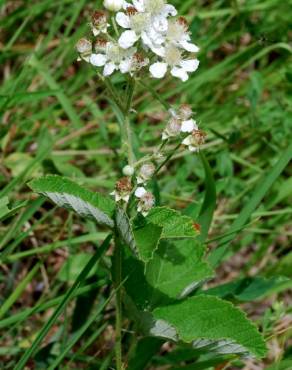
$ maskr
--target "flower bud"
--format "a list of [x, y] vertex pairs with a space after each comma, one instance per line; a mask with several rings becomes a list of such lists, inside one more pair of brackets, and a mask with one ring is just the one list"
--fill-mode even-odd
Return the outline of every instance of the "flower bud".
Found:
[[192, 117], [193, 113], [191, 106], [187, 104], [182, 104], [180, 107], [179, 112], [180, 116], [183, 121], [188, 120]]
[[140, 184], [144, 183], [151, 179], [155, 171], [155, 166], [151, 163], [146, 163], [148, 164], [144, 164], [140, 169], [137, 179], [137, 183]]
[[152, 193], [151, 192], [147, 192], [145, 188], [141, 187], [140, 187], [136, 189], [135, 195], [139, 200], [137, 208], [138, 212], [142, 213], [144, 215], [142, 216], [147, 216], [150, 210], [154, 207], [155, 203], [155, 199]]
[[104, 0], [103, 4], [105, 8], [113, 12], [117, 12], [122, 9], [124, 1], [122, 0]]
[[130, 177], [125, 177], [121, 179], [116, 183], [115, 191], [111, 193], [115, 198], [115, 200], [116, 202], [123, 201], [127, 203], [129, 201], [132, 189], [132, 184], [130, 179], [128, 178]]
[[129, 165], [128, 165], [124, 167], [123, 170], [123, 174], [126, 176], [131, 177], [134, 173], [135, 172], [133, 167]]
[[92, 45], [91, 41], [88, 40], [84, 38], [82, 38], [77, 42], [76, 47], [77, 51], [81, 54], [85, 54], [93, 52], [92, 51]]

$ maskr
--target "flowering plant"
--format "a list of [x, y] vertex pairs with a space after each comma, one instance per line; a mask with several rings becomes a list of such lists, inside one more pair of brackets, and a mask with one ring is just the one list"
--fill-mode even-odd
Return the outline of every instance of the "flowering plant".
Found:
[[[49, 176], [33, 181], [30, 185], [33, 190], [48, 197], [58, 205], [73, 210], [82, 216], [91, 218], [99, 225], [110, 229], [111, 233], [99, 249], [99, 254], [105, 251], [114, 238], [114, 251], [109, 269], [112, 279], [116, 305], [116, 330], [115, 334], [116, 350], [116, 366], [118, 370], [126, 368], [122, 344], [127, 335], [122, 335], [123, 317], [128, 316], [128, 326], [141, 336], [161, 338], [156, 344], [160, 347], [164, 340], [179, 345], [187, 345], [200, 353], [204, 352], [234, 356], [251, 356], [260, 357], [265, 354], [265, 344], [254, 325], [232, 304], [210, 294], [203, 289], [203, 284], [213, 276], [214, 272], [205, 255], [205, 244], [211, 220], [206, 220], [205, 206], [209, 201], [204, 202], [198, 224], [192, 218], [166, 207], [160, 207], [153, 190], [153, 181], [181, 147], [199, 155], [206, 171], [206, 177], [210, 176], [210, 168], [200, 148], [204, 143], [206, 135], [199, 127], [191, 106], [187, 104], [170, 106], [166, 101], [162, 101], [156, 91], [142, 81], [145, 76], [155, 79], [166, 78], [168, 73], [184, 82], [189, 78], [189, 74], [195, 72], [200, 64], [195, 54], [200, 50], [192, 41], [186, 19], [177, 15], [175, 7], [162, 0], [134, 0], [130, 2], [118, 0], [104, 0], [105, 11], [98, 10], [93, 14], [90, 25], [92, 35], [91, 39], [83, 38], [77, 43], [78, 60], [90, 64], [104, 84], [115, 108], [121, 118], [122, 154], [121, 159], [124, 163], [121, 176], [111, 194], [107, 196], [89, 191], [69, 180], [56, 176]], [[158, 148], [144, 157], [134, 148], [132, 134], [133, 97], [137, 83], [146, 87], [167, 111], [168, 117]], [[117, 72], [126, 80], [126, 93], [121, 93], [109, 77]]]

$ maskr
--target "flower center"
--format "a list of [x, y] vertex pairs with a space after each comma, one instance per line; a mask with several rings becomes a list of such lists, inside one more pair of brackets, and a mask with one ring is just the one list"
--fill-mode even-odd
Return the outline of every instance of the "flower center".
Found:
[[171, 45], [166, 48], [165, 57], [165, 59], [168, 65], [173, 66], [180, 64], [182, 58], [182, 54], [180, 50], [174, 46]]
[[165, 1], [163, 0], [146, 0], [145, 3], [145, 7], [146, 11], [147, 11], [153, 14], [161, 12], [165, 4]]
[[141, 33], [146, 27], [149, 21], [149, 18], [147, 14], [143, 13], [136, 13], [130, 16], [130, 18], [131, 28], [137, 33]]
[[109, 60], [116, 64], [120, 63], [123, 58], [123, 52], [121, 48], [118, 45], [114, 44], [110, 44], [107, 51], [107, 55]]
[[167, 38], [172, 41], [177, 41], [181, 40], [181, 39], [186, 32], [186, 30], [185, 26], [180, 19], [176, 20], [170, 20], [169, 22], [167, 34]]

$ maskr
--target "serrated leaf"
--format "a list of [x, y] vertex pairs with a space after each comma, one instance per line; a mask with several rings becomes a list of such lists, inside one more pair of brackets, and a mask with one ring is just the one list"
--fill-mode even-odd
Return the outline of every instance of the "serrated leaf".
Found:
[[155, 320], [163, 320], [174, 328], [177, 332], [179, 339], [187, 343], [191, 343], [197, 348], [204, 345], [217, 347], [221, 345], [225, 346], [226, 351], [224, 353], [239, 353], [245, 356], [249, 354], [253, 356], [261, 358], [265, 356], [266, 352], [265, 342], [253, 323], [247, 319], [244, 313], [230, 303], [211, 296], [196, 296], [175, 304], [164, 307], [156, 308], [153, 313]]
[[162, 242], [154, 256], [154, 257], [148, 264], [146, 270], [146, 278], [148, 282], [153, 288], [153, 294], [151, 298], [152, 301], [160, 300], [156, 295], [157, 290], [158, 291], [171, 298], [180, 298], [185, 296], [195, 289], [202, 280], [205, 280], [213, 276], [213, 271], [207, 263], [203, 259], [205, 250], [204, 246], [194, 239], [185, 239], [187, 240], [166, 241]]
[[28, 184], [32, 190], [49, 198], [57, 205], [74, 211], [81, 216], [94, 219], [97, 223], [108, 226], [112, 228], [115, 225], [112, 219], [115, 207], [115, 204], [113, 200], [103, 195], [85, 189], [71, 180], [55, 175], [50, 175], [32, 181]]
[[187, 216], [183, 216], [178, 212], [174, 210], [164, 207], [156, 207], [151, 210], [149, 214], [146, 218], [147, 222], [157, 225], [163, 228], [161, 238], [167, 239], [171, 239], [173, 238], [177, 239], [182, 238], [194, 238], [198, 236], [198, 232], [195, 228], [192, 219]]
[[139, 257], [143, 262], [147, 263], [152, 259], [154, 254], [158, 247], [162, 232], [162, 228], [153, 224], [148, 224], [138, 229], [134, 230], [134, 235], [136, 242], [138, 250]]
[[129, 257], [124, 260], [124, 278], [126, 278], [125, 286], [128, 293], [140, 310], [146, 309], [150, 310], [159, 305], [167, 304], [185, 296], [203, 281], [213, 276], [213, 271], [204, 260], [204, 246], [197, 241], [189, 240], [163, 241], [155, 253], [153, 258], [148, 262], [146, 266], [133, 258]]

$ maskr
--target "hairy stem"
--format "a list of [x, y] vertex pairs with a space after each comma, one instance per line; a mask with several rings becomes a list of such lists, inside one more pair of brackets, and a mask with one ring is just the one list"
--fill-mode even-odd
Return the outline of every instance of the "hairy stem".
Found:
[[122, 361], [122, 295], [121, 291], [122, 279], [122, 246], [118, 237], [116, 235], [115, 242], [115, 250], [113, 260], [113, 273], [115, 293], [116, 317], [116, 325], [115, 330], [116, 338], [115, 343], [116, 365], [116, 370], [122, 370], [124, 369]]
[[125, 112], [124, 117], [125, 141], [127, 146], [128, 154], [128, 161], [130, 166], [133, 166], [135, 161], [135, 157], [133, 148], [132, 137], [132, 132], [130, 124], [130, 115], [133, 97], [135, 86], [135, 80], [131, 79], [128, 84], [127, 93]]

